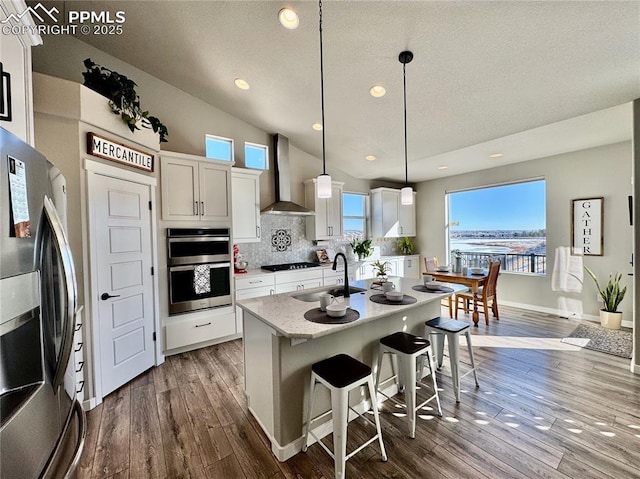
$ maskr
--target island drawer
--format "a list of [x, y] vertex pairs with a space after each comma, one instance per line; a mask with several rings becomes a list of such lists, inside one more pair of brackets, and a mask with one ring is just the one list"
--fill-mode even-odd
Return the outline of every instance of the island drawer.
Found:
[[232, 312], [219, 315], [202, 316], [174, 321], [173, 318], [165, 327], [166, 349], [169, 350], [215, 339], [235, 334], [236, 330], [235, 314]]

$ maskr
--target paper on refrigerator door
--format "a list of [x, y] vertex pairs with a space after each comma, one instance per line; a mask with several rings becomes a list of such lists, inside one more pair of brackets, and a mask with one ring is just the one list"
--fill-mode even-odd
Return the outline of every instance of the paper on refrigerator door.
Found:
[[9, 180], [11, 209], [13, 216], [13, 220], [15, 233], [15, 237], [22, 238], [31, 236], [30, 221], [27, 196], [26, 175], [26, 170], [25, 163], [19, 160], [9, 156]]

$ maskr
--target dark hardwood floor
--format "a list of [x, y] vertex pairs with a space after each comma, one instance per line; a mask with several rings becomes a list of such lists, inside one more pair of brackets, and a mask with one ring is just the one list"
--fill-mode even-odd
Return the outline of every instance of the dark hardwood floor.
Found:
[[[461, 403], [455, 404], [447, 360], [438, 378], [444, 417], [432, 417], [426, 409], [420, 416], [415, 439], [408, 438], [402, 410], [386, 402], [382, 407], [383, 436], [389, 460], [382, 463], [377, 445], [368, 447], [347, 462], [347, 477], [354, 478], [537, 478], [640, 478], [640, 377], [629, 373], [629, 360], [585, 349], [570, 348], [558, 340], [570, 333], [580, 322], [554, 316], [503, 307], [500, 321], [472, 328], [480, 388], [476, 389], [471, 375], [463, 379]], [[333, 462], [317, 444], [281, 464], [272, 455], [268, 441], [246, 407], [243, 391], [242, 341], [238, 340], [172, 357], [105, 398], [102, 404], [88, 413], [88, 434], [77, 478], [256, 478], [329, 479], [333, 477]], [[349, 423], [350, 448], [373, 430], [364, 420]], [[463, 346], [461, 356], [466, 363], [468, 354]]]

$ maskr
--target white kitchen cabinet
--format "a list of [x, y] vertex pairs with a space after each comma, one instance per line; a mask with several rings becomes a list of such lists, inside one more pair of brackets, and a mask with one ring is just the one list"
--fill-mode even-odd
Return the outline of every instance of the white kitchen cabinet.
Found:
[[371, 279], [375, 277], [375, 273], [373, 271], [373, 265], [372, 267], [373, 262], [364, 262], [359, 265], [355, 272], [355, 280]]
[[388, 188], [376, 188], [371, 191], [371, 203], [372, 233], [375, 238], [388, 237], [416, 236], [415, 196], [414, 191], [414, 203], [411, 205], [401, 205], [400, 196], [400, 190]]
[[180, 153], [164, 153], [161, 157], [162, 209], [162, 220], [203, 221], [222, 223], [229, 223], [231, 219], [231, 164]]
[[386, 262], [388, 267], [388, 269], [387, 276], [391, 277], [392, 276], [400, 276], [399, 264], [398, 259], [381, 259], [380, 261]]
[[319, 287], [323, 285], [323, 274], [321, 268], [316, 267], [305, 270], [282, 272], [276, 274], [275, 279], [275, 289], [277, 294], [286, 292], [299, 291]]
[[257, 170], [238, 168], [232, 168], [232, 231], [234, 243], [247, 243], [260, 241], [260, 179], [261, 170]]
[[[235, 301], [239, 300], [265, 296], [275, 294], [275, 276], [272, 272], [267, 274], [259, 275], [235, 276]], [[235, 308], [235, 315], [236, 333], [241, 333], [243, 329], [243, 310], [237, 306]]]
[[421, 270], [420, 266], [419, 255], [409, 255], [401, 257], [397, 258], [398, 266], [398, 276], [417, 279], [421, 279]]
[[[331, 267], [327, 267], [323, 268], [323, 286], [338, 285], [344, 285], [344, 266], [340, 265], [334, 272]], [[354, 265], [350, 265], [348, 272], [348, 280], [353, 282], [356, 278], [356, 271], [353, 270], [356, 269]]]
[[236, 321], [233, 309], [229, 307], [217, 308], [192, 314], [174, 316], [165, 324], [165, 333], [166, 349], [170, 350], [184, 347], [229, 336], [236, 334]]
[[332, 194], [331, 198], [317, 198], [317, 181], [316, 178], [304, 181], [305, 189], [305, 206], [315, 211], [315, 216], [308, 216], [306, 219], [306, 236], [308, 240], [337, 239], [341, 238], [343, 234], [342, 219], [342, 196], [344, 183], [340, 182], [332, 182]]

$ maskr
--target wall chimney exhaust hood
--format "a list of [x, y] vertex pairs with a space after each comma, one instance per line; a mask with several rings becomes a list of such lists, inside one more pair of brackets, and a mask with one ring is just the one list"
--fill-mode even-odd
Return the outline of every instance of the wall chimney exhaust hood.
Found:
[[263, 214], [267, 214], [297, 216], [306, 216], [315, 215], [315, 212], [297, 204], [291, 201], [291, 182], [289, 164], [289, 139], [279, 133], [273, 136], [274, 167], [275, 187], [275, 202], [260, 211]]

